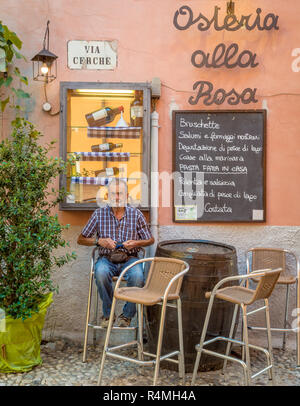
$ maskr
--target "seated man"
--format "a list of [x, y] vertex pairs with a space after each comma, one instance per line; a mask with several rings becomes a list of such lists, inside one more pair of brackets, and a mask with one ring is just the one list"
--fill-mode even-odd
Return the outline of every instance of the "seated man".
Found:
[[[108, 186], [108, 205], [95, 210], [78, 238], [77, 243], [83, 245], [95, 245], [99, 246], [99, 257], [95, 265], [95, 277], [97, 288], [103, 304], [103, 314], [101, 318], [100, 326], [106, 328], [108, 324], [113, 296], [112, 279], [113, 276], [118, 276], [124, 268], [138, 260], [138, 252], [140, 247], [144, 247], [154, 244], [154, 239], [143, 215], [139, 209], [127, 205], [128, 192], [126, 182], [114, 177]], [[143, 264], [138, 264], [130, 269], [124, 276], [127, 282], [127, 286], [132, 286], [143, 287], [144, 283]], [[127, 303], [124, 304], [123, 312], [118, 319], [118, 327], [128, 327], [136, 311], [136, 307], [134, 303]], [[120, 250], [128, 254], [127, 262], [117, 263], [113, 263], [110, 256], [117, 246], [122, 243]], [[96, 233], [96, 240], [92, 238]]]

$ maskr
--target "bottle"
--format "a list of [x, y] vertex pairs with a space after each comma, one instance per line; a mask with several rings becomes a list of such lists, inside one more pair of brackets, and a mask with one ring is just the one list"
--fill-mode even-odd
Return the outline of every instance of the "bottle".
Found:
[[140, 90], [136, 90], [135, 93], [135, 98], [132, 102], [130, 108], [130, 112], [131, 126], [142, 127], [143, 127], [143, 108], [142, 93], [144, 93]]
[[124, 168], [110, 167], [111, 168], [100, 169], [102, 170], [95, 171], [95, 176], [114, 176], [119, 174], [119, 173], [124, 171]]
[[112, 109], [110, 107], [106, 107], [85, 115], [86, 119], [90, 127], [97, 126], [102, 126], [109, 123], [113, 121], [116, 115], [122, 113], [120, 112], [124, 111], [124, 108], [125, 107], [122, 106]]
[[114, 143], [109, 142], [107, 143], [100, 144], [96, 145], [92, 145], [91, 148], [91, 150], [94, 152], [101, 152], [112, 151], [117, 148], [121, 148], [123, 145], [122, 143], [118, 143], [114, 144]]
[[76, 175], [77, 177], [80, 172], [80, 164], [79, 159], [80, 161], [80, 156], [76, 154], [72, 153], [70, 155], [70, 176], [75, 177]]

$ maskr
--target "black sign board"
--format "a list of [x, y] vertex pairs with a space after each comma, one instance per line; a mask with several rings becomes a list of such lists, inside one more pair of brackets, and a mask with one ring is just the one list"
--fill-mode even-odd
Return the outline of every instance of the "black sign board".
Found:
[[173, 216], [174, 222], [265, 222], [265, 144], [266, 110], [223, 110], [193, 111], [173, 111], [173, 201], [174, 207]]

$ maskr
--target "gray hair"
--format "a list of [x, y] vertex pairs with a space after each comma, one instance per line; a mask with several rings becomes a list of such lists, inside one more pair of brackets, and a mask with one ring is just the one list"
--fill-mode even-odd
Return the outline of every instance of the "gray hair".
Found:
[[113, 185], [118, 186], [120, 186], [122, 183], [125, 187], [126, 195], [128, 192], [128, 187], [127, 183], [124, 179], [118, 178], [112, 178], [108, 185], [107, 186], [107, 190], [109, 191], [111, 186]]

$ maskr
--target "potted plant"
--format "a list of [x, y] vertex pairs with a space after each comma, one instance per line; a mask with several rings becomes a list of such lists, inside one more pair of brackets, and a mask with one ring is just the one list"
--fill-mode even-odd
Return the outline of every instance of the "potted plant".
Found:
[[55, 256], [55, 249], [69, 245], [62, 237], [63, 230], [68, 227], [60, 225], [57, 214], [52, 214], [52, 210], [65, 195], [65, 191], [57, 191], [50, 185], [59, 174], [66, 170], [66, 164], [58, 158], [49, 157], [48, 154], [54, 142], [42, 147], [38, 141], [41, 136], [40, 132], [35, 129], [34, 125], [22, 118], [17, 118], [13, 123], [13, 130], [10, 138], [1, 142], [0, 147], [0, 307], [5, 313], [5, 331], [0, 332], [0, 372], [19, 371], [27, 370], [40, 363], [40, 352], [41, 332], [47, 308], [52, 300], [52, 291], [58, 291], [51, 278], [51, 272], [75, 258], [75, 253]]
[[[54, 141], [44, 146], [39, 142], [42, 135], [33, 124], [21, 117], [22, 108], [14, 103], [14, 99], [27, 98], [31, 96], [20, 88], [15, 88], [13, 77], [26, 84], [28, 80], [21, 75], [19, 69], [11, 66], [13, 56], [22, 57], [15, 48], [20, 49], [22, 42], [8, 28], [0, 23], [0, 50], [5, 50], [5, 72], [4, 64], [0, 62], [0, 82], [0, 107], [3, 112], [7, 104], [15, 110], [17, 118], [12, 122], [11, 136], [0, 143], [0, 372], [23, 372], [42, 362], [40, 355], [40, 346], [45, 315], [48, 307], [51, 303], [53, 291], [58, 291], [51, 278], [53, 272], [76, 257], [74, 253], [57, 254], [58, 249], [69, 245], [63, 238], [63, 230], [69, 226], [62, 226], [53, 210], [66, 194], [64, 190], [56, 191], [53, 184], [58, 175], [66, 171], [66, 163], [58, 158], [48, 156], [53, 147]], [[9, 90], [15, 97], [11, 98], [7, 94]]]

